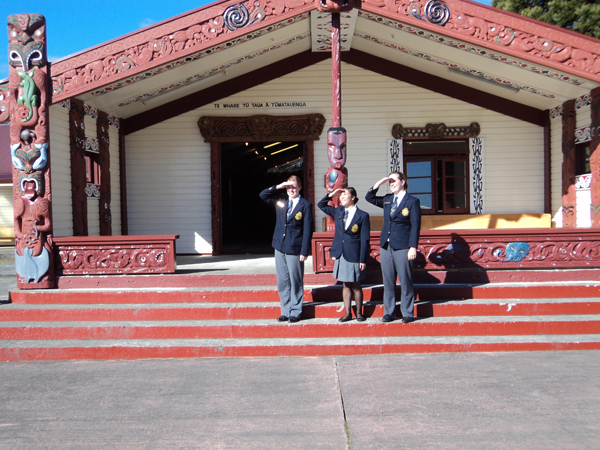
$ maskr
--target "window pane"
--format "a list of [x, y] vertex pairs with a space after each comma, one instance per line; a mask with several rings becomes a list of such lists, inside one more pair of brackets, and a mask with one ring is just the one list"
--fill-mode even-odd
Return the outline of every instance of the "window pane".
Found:
[[445, 176], [466, 176], [466, 162], [462, 161], [445, 161]]
[[416, 192], [424, 193], [428, 193], [432, 192], [431, 178], [414, 178], [408, 180], [409, 187], [408, 191], [411, 193]]
[[466, 192], [466, 178], [446, 178], [445, 182], [446, 184], [446, 191], [449, 192]]
[[435, 153], [440, 150], [445, 151], [450, 150], [459, 152], [468, 151], [468, 145], [466, 141], [457, 141], [453, 141], [421, 142], [417, 141], [413, 142], [405, 142], [405, 149], [408, 151], [417, 151], [425, 153]]
[[447, 194], [446, 197], [445, 209], [454, 208], [467, 208], [467, 203], [466, 194]]
[[424, 161], [422, 162], [407, 162], [407, 171], [406, 175], [408, 178], [417, 177], [424, 177], [431, 176], [431, 161]]
[[432, 209], [432, 196], [429, 194], [410, 194], [414, 197], [419, 198], [420, 202], [421, 209]]

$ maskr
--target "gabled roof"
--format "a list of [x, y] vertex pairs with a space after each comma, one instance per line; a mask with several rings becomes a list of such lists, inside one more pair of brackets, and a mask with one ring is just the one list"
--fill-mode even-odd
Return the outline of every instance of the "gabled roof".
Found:
[[[117, 117], [134, 118], [154, 107], [197, 91], [236, 80], [238, 86], [246, 75], [267, 67], [277, 67], [277, 63], [295, 55], [304, 55], [306, 65], [328, 58], [329, 15], [317, 12], [314, 0], [259, 0], [243, 1], [230, 0], [217, 2], [78, 53], [53, 63], [51, 70], [54, 91], [53, 103], [76, 97]], [[360, 55], [372, 56], [379, 62], [389, 62], [389, 71], [407, 67], [445, 82], [453, 83], [540, 111], [558, 106], [567, 100], [579, 97], [600, 85], [600, 40], [467, 0], [448, 0], [432, 2], [425, 0], [364, 0], [352, 11], [342, 16], [346, 55], [341, 58], [360, 63]], [[306, 56], [311, 53], [322, 53], [313, 59]], [[436, 87], [433, 80], [427, 88]]]

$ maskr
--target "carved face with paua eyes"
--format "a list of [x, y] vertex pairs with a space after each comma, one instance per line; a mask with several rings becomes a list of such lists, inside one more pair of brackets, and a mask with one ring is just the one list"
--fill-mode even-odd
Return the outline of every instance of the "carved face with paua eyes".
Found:
[[344, 11], [349, 11], [353, 9], [354, 5], [354, 0], [315, 0], [316, 8], [321, 12], [338, 13]]
[[333, 127], [328, 130], [327, 136], [328, 156], [330, 166], [337, 169], [340, 169], [344, 167], [346, 162], [346, 129], [342, 127], [334, 128]]
[[32, 67], [44, 65], [46, 61], [46, 44], [45, 19], [42, 15], [36, 14], [19, 14], [9, 16], [8, 21], [9, 49], [9, 60], [11, 67], [18, 68], [25, 72], [29, 71]]

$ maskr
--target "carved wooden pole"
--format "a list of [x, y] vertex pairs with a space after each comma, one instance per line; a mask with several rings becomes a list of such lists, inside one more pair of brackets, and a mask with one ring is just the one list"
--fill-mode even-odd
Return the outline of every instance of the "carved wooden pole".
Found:
[[17, 277], [17, 286], [21, 289], [52, 288], [55, 284], [52, 244], [50, 161], [48, 135], [49, 131], [48, 111], [51, 101], [51, 91], [46, 54], [46, 27], [45, 18], [38, 14], [21, 14], [8, 16], [9, 56], [9, 88], [8, 103], [10, 119], [10, 144], [13, 169], [14, 219], [15, 245], [15, 262]]
[[592, 227], [600, 227], [600, 88], [594, 88], [591, 93], [592, 97], [591, 114], [592, 138], [591, 145], [590, 170], [592, 175], [591, 188], [591, 201], [590, 210]]
[[563, 154], [562, 175], [562, 199], [563, 227], [576, 227], [576, 215], [575, 166], [575, 127], [576, 123], [575, 110], [575, 104], [574, 99], [563, 103], [562, 128], [562, 150]]
[[[353, 0], [336, 1], [328, 0], [315, 0], [317, 9], [322, 12], [331, 12], [332, 18], [332, 125], [327, 134], [328, 156], [330, 166], [325, 175], [325, 186], [328, 193], [348, 186], [348, 171], [345, 167], [346, 159], [346, 131], [341, 124], [341, 40], [340, 36], [341, 26], [341, 11], [350, 11], [353, 7]], [[335, 223], [333, 217], [327, 216], [326, 231], [335, 231]], [[335, 207], [339, 206], [339, 196], [335, 196], [328, 204]]]

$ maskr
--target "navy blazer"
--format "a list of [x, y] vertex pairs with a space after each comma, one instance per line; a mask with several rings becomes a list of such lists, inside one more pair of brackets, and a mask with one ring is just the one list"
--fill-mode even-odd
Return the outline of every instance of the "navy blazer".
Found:
[[335, 222], [335, 231], [333, 243], [329, 254], [334, 258], [338, 259], [343, 254], [345, 261], [356, 263], [366, 263], [369, 254], [370, 228], [369, 214], [357, 208], [351, 222], [348, 227], [344, 229], [343, 219], [345, 211], [345, 207], [341, 206], [336, 208], [327, 204], [331, 199], [328, 194], [318, 202], [318, 207], [324, 212], [334, 218]]
[[313, 230], [313, 219], [312, 204], [301, 196], [288, 221], [287, 217], [288, 197], [282, 197], [275, 185], [264, 190], [259, 194], [262, 200], [276, 208], [276, 224], [272, 243], [272, 247], [286, 254], [308, 256], [309, 254]]
[[384, 196], [376, 196], [377, 190], [372, 188], [365, 194], [365, 200], [374, 205], [383, 208], [383, 225], [381, 233], [380, 247], [384, 247], [389, 238], [391, 249], [396, 250], [407, 249], [411, 247], [418, 248], [418, 243], [421, 224], [421, 211], [419, 198], [410, 196], [407, 192], [404, 196], [393, 218], [389, 217], [394, 195], [388, 194]]

